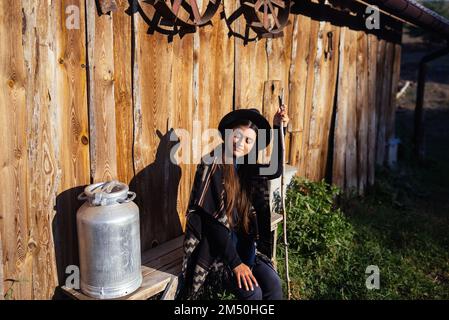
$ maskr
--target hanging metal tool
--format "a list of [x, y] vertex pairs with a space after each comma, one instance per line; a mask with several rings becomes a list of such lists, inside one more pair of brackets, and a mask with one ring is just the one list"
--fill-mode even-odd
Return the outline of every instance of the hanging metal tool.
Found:
[[[281, 188], [280, 192], [281, 196], [281, 213], [283, 217], [283, 241], [285, 249], [285, 270], [287, 286], [288, 298], [289, 301], [291, 298], [291, 283], [289, 275], [289, 263], [288, 252], [287, 229], [287, 218], [285, 208], [285, 185], [284, 187], [285, 179], [285, 142], [284, 140], [285, 138], [283, 129], [284, 125], [281, 119], [280, 133], [281, 137], [281, 150], [282, 154], [281, 161], [282, 170], [281, 179]], [[279, 97], [280, 106], [281, 110], [284, 110], [284, 90], [283, 88]]]

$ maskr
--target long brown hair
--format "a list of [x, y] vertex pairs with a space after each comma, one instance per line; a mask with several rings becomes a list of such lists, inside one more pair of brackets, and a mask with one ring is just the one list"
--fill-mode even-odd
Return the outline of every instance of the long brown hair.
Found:
[[[245, 172], [244, 167], [236, 174], [233, 164], [227, 164], [224, 160], [223, 165], [223, 169], [224, 187], [226, 195], [226, 215], [231, 226], [236, 226], [242, 229], [245, 233], [249, 233], [250, 218], [252, 214], [251, 209], [250, 193], [248, 181], [245, 176]], [[241, 119], [232, 124], [232, 128], [236, 128], [238, 126], [248, 126], [256, 132], [257, 135], [258, 130], [257, 126], [249, 120]], [[234, 221], [233, 212], [235, 206], [238, 213], [237, 221]], [[252, 148], [257, 148], [256, 143]]]

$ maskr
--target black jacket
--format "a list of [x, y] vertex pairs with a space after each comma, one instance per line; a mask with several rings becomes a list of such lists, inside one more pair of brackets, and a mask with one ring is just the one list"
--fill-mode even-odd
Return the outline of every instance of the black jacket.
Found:
[[[240, 260], [230, 239], [231, 231], [225, 212], [225, 194], [222, 170], [222, 166], [219, 162], [220, 158], [211, 156], [212, 152], [207, 159], [203, 158], [201, 163], [197, 167], [187, 210], [186, 230], [183, 247], [184, 251], [183, 265], [178, 288], [178, 297], [187, 298], [195, 298], [206, 279], [210, 271], [221, 272], [225, 266], [232, 268], [239, 264]], [[273, 148], [270, 164], [243, 164], [239, 166], [238, 171], [239, 175], [248, 182], [250, 193], [251, 209], [255, 218], [251, 221], [249, 235], [257, 242], [257, 251], [271, 258], [272, 254], [271, 217], [269, 202], [268, 180], [278, 178], [282, 172], [281, 160], [282, 156], [280, 148], [280, 135], [275, 132], [276, 143]], [[269, 172], [264, 172], [274, 163], [280, 164]]]

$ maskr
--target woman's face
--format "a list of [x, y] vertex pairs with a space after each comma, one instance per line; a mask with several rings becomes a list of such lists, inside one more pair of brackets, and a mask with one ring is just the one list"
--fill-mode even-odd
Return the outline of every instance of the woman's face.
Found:
[[233, 134], [229, 137], [230, 141], [228, 141], [228, 145], [232, 145], [233, 155], [238, 158], [247, 155], [252, 149], [256, 141], [257, 135], [255, 131], [248, 126], [241, 125], [233, 128]]

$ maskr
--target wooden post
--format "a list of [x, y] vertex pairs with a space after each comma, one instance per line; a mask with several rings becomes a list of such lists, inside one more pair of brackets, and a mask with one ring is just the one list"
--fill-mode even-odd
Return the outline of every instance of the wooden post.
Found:
[[429, 54], [423, 57], [420, 62], [419, 67], [418, 81], [417, 88], [417, 94], [415, 110], [414, 119], [414, 137], [413, 137], [415, 153], [419, 160], [423, 160], [425, 152], [424, 143], [424, 136], [425, 132], [424, 123], [424, 113], [423, 109], [425, 84], [427, 68], [427, 63], [449, 53], [449, 47], [445, 47]]
[[421, 62], [419, 68], [417, 90], [417, 94], [415, 110], [414, 115], [414, 141], [415, 153], [419, 160], [424, 158], [424, 121], [423, 104], [424, 96], [425, 82], [427, 70], [427, 65]]

